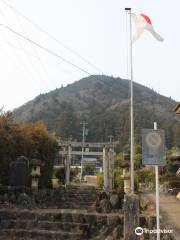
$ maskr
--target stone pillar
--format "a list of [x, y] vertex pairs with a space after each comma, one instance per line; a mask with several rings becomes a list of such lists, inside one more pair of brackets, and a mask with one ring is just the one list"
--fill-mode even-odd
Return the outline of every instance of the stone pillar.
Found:
[[109, 148], [107, 162], [108, 160], [108, 185], [110, 192], [113, 188], [113, 181], [114, 165], [114, 152], [113, 148]]
[[133, 194], [126, 194], [124, 200], [124, 240], [135, 240], [140, 238], [135, 234], [135, 230], [138, 226], [139, 228], [139, 211], [140, 213], [139, 206], [139, 198], [137, 195]]
[[109, 180], [108, 176], [109, 178], [108, 170], [109, 172], [108, 166], [109, 164], [108, 163], [107, 148], [108, 147], [104, 146], [103, 151], [103, 169], [104, 183], [104, 190], [107, 191], [109, 190], [109, 183], [108, 178]]
[[68, 147], [67, 155], [65, 161], [65, 184], [68, 185], [70, 184], [70, 172], [71, 160], [71, 156], [72, 148], [70, 144]]

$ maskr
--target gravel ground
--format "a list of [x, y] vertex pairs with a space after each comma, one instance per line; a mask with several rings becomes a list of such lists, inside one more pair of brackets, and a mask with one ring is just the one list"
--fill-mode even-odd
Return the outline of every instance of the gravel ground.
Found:
[[[165, 223], [166, 228], [169, 229], [173, 229], [174, 231], [174, 236], [176, 240], [180, 240], [180, 200], [176, 199], [176, 197], [168, 194], [160, 194], [160, 214], [162, 218], [162, 222]], [[155, 204], [155, 194], [151, 193], [146, 193], [148, 194], [142, 194], [143, 196], [151, 201]]]

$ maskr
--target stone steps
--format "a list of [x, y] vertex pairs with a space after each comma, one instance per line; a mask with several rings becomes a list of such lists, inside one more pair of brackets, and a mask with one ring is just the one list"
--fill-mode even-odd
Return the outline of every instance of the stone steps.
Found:
[[89, 206], [92, 206], [93, 202], [89, 203], [79, 203], [81, 202], [77, 203], [73, 202], [72, 203], [68, 202], [67, 203], [63, 203], [60, 207], [62, 209], [82, 209], [87, 210], [91, 207]]
[[67, 189], [77, 189], [77, 188], [85, 190], [84, 189], [86, 190], [87, 188], [89, 190], [90, 189], [94, 189], [92, 190], [97, 189], [97, 188], [98, 187], [89, 185], [83, 184], [85, 185], [79, 184], [81, 185], [69, 185], [68, 184]]
[[89, 230], [92, 223], [96, 225], [107, 223], [107, 216], [102, 216], [98, 217], [94, 214], [89, 214], [85, 211], [92, 205], [96, 198], [97, 190], [95, 187], [81, 186], [69, 186], [65, 189], [62, 189], [61, 199], [59, 203], [60, 209], [40, 209], [29, 211], [31, 210], [15, 210], [9, 211], [0, 209], [0, 239], [3, 240], [70, 240], [84, 240], [88, 239]]
[[73, 190], [71, 191], [69, 190], [65, 191], [64, 190], [64, 195], [73, 196], [73, 197], [76, 196], [85, 196], [94, 197], [98, 194], [97, 193], [96, 191], [92, 191], [91, 189], [91, 191], [87, 190], [82, 192], [83, 191]]
[[54, 222], [58, 221], [63, 222], [73, 222], [84, 223], [84, 217], [83, 219], [84, 213], [85, 212], [80, 210], [75, 211], [70, 209], [66, 210], [67, 209], [54, 209], [53, 211], [51, 210], [43, 210], [31, 211], [25, 210], [7, 211], [6, 209], [4, 210], [0, 210], [0, 217], [1, 221], [6, 220], [25, 220], [25, 221], [29, 220], [40, 221], [50, 221]]
[[81, 192], [83, 191], [77, 191], [79, 190], [76, 191], [72, 190], [74, 191], [66, 190], [68, 191], [64, 191], [64, 194], [75, 196], [73, 195], [80, 195], [85, 196], [83, 195], [92, 196], [96, 196], [97, 192], [90, 190], [92, 191], [88, 191], [88, 190]]
[[91, 193], [97, 193], [99, 190], [98, 189], [94, 187], [90, 187], [86, 186], [86, 187], [79, 186], [75, 186], [71, 187], [73, 186], [69, 186], [64, 190], [69, 193], [69, 192], [72, 193], [78, 193], [82, 194]]
[[119, 214], [111, 214], [89, 213], [85, 210], [63, 209], [36, 209], [32, 210], [14, 209], [0, 209], [0, 239], [3, 240], [87, 240], [96, 233], [96, 230], [106, 226], [108, 229], [108, 226], [120, 224], [122, 225], [122, 232], [123, 230], [123, 215]]
[[92, 198], [96, 197], [97, 193], [92, 193], [94, 192], [90, 193], [86, 193], [74, 192], [64, 192], [64, 194], [63, 195], [71, 197], [80, 197], [80, 196], [84, 197], [88, 196], [86, 197]]
[[82, 240], [86, 239], [88, 234], [89, 228], [89, 224], [85, 220], [82, 213], [77, 213], [70, 210], [69, 211], [63, 210], [53, 210], [49, 211], [43, 210], [38, 211], [19, 210], [11, 211], [3, 210], [5, 211], [0, 210], [0, 239], [7, 240], [20, 240], [21, 238], [24, 240], [29, 240], [33, 239], [40, 240], [66, 240], [64, 239], [71, 240]]
[[93, 186], [89, 186], [83, 185], [79, 186], [71, 185], [72, 186], [68, 186], [64, 191], [61, 199], [62, 205], [61, 203], [61, 208], [82, 209], [87, 209], [95, 202], [98, 190], [97, 188]]
[[88, 211], [83, 210], [63, 209], [36, 209], [32, 210], [14, 209], [0, 209], [0, 225], [4, 220], [11, 221], [16, 221], [14, 220], [23, 221], [44, 221], [57, 222], [68, 223], [66, 222], [73, 223], [83, 223], [98, 222], [103, 220], [103, 222], [107, 223], [107, 219], [116, 218], [120, 218], [124, 215], [122, 215], [118, 213], [107, 214], [103, 213], [95, 213], [97, 212], [91, 213], [86, 212]]
[[68, 222], [50, 221], [45, 221], [27, 220], [2, 220], [0, 226], [3, 229], [21, 229], [23, 225], [23, 229], [30, 230], [32, 229], [49, 230], [49, 229], [54, 230], [67, 231], [74, 232], [74, 231], [78, 233], [85, 234], [88, 230], [89, 225], [85, 223]]
[[88, 196], [77, 196], [73, 197], [73, 196], [64, 195], [61, 199], [61, 201], [69, 201], [67, 202], [71, 201], [69, 202], [74, 201], [79, 202], [80, 201], [85, 203], [86, 202], [91, 202], [96, 200], [96, 197]]
[[60, 231], [44, 230], [35, 229], [31, 230], [21, 229], [10, 229], [12, 230], [6, 229], [2, 229], [4, 230], [0, 230], [1, 239], [6, 240], [21, 240], [19, 239], [26, 240], [49, 240], [85, 240], [86, 238], [86, 237], [79, 233], [65, 232]]

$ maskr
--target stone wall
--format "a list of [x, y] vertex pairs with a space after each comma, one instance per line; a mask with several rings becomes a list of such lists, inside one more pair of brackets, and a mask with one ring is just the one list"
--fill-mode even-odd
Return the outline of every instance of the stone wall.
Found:
[[60, 208], [61, 206], [61, 199], [63, 195], [64, 191], [64, 189], [63, 188], [55, 189], [42, 189], [37, 192], [33, 192], [28, 188], [18, 188], [0, 187], [0, 208], [12, 208], [16, 207], [21, 208]]

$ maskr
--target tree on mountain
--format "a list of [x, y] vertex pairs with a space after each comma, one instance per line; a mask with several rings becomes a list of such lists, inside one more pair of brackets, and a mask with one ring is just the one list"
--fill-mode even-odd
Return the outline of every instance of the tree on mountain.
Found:
[[77, 118], [74, 112], [73, 106], [66, 102], [63, 102], [61, 105], [61, 112], [58, 117], [57, 117], [55, 121], [56, 121], [56, 132], [60, 135], [62, 139], [68, 139], [69, 137], [76, 138], [77, 134]]
[[[109, 135], [113, 135], [115, 140], [119, 140], [121, 150], [125, 144], [126, 145], [129, 140], [130, 132], [130, 94], [129, 81], [124, 79], [111, 77], [102, 75], [98, 75], [94, 76], [90, 76], [79, 81], [62, 88], [57, 89], [46, 94], [43, 94], [13, 112], [17, 119], [21, 119], [32, 122], [43, 120], [49, 129], [57, 132], [62, 138], [66, 139], [72, 136], [72, 138], [80, 138], [80, 122], [84, 120], [88, 122], [89, 133], [88, 140], [93, 141], [107, 141]], [[140, 133], [142, 128], [153, 128], [153, 123], [154, 121], [158, 122], [158, 127], [166, 130], [167, 147], [180, 146], [180, 134], [179, 119], [172, 110], [176, 103], [176, 102], [157, 93], [148, 88], [134, 82], [134, 116], [135, 138], [135, 143], [139, 144], [141, 140], [141, 135]]]
[[44, 165], [42, 169], [41, 186], [45, 187], [50, 184], [53, 167], [53, 162], [57, 149], [57, 145], [55, 135], [49, 132], [43, 122], [37, 122], [36, 124], [26, 123], [16, 123], [13, 119], [12, 112], [4, 112], [1, 109], [0, 114], [0, 183], [4, 184], [8, 184], [9, 168], [11, 162], [16, 160], [16, 158], [23, 155], [29, 158], [33, 158], [35, 152], [39, 152], [39, 158], [43, 161]]

